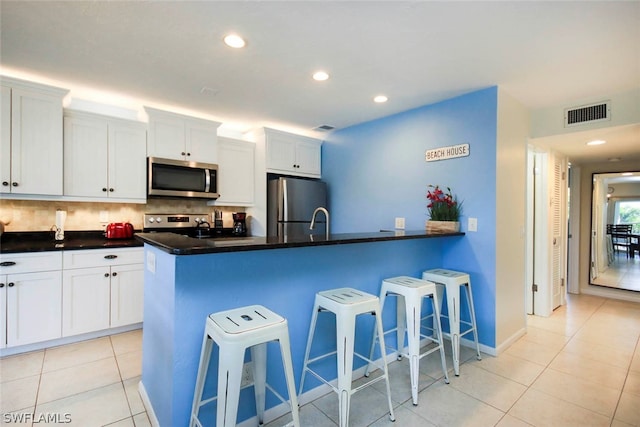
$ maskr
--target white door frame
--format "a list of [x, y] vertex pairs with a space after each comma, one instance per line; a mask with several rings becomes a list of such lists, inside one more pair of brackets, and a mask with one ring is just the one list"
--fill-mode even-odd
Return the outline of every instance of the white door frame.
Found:
[[570, 199], [569, 218], [568, 252], [567, 262], [568, 262], [567, 292], [574, 294], [580, 294], [579, 276], [580, 258], [580, 189], [581, 171], [580, 167], [571, 166], [569, 173], [570, 173], [569, 195]]
[[535, 207], [534, 190], [535, 158], [534, 147], [529, 146], [527, 152], [527, 157], [526, 192], [526, 222], [525, 231], [526, 235], [525, 250], [525, 306], [527, 314], [534, 314], [534, 300], [533, 295], [534, 273], [533, 269], [534, 261], [534, 205]]

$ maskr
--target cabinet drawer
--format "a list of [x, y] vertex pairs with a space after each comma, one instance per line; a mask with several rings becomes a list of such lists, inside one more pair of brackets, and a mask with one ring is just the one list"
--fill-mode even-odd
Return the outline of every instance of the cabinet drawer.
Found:
[[62, 252], [34, 252], [32, 253], [26, 253], [4, 254], [0, 254], [0, 274], [30, 273], [34, 272], [62, 270]]
[[144, 255], [144, 250], [141, 246], [136, 248], [101, 249], [89, 250], [82, 250], [64, 251], [63, 256], [63, 268], [68, 269], [119, 265], [143, 263]]

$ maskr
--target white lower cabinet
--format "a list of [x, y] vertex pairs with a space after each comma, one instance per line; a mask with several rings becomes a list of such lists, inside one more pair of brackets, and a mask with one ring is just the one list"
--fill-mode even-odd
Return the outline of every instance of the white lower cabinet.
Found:
[[143, 264], [144, 248], [126, 248], [4, 254], [0, 254], [0, 349], [34, 344], [76, 335], [101, 331], [140, 323], [143, 319], [143, 305], [144, 273]]
[[109, 328], [110, 322], [110, 281], [111, 275], [109, 267], [94, 267], [69, 270], [65, 270], [63, 274], [63, 300], [62, 333], [65, 337]]
[[62, 296], [61, 253], [42, 252], [24, 254], [4, 254], [0, 256], [0, 326], [3, 330], [0, 334], [0, 348], [19, 346], [61, 338]]
[[69, 336], [142, 322], [143, 308], [143, 283], [144, 277], [143, 262], [143, 248], [125, 248], [121, 249], [106, 249], [65, 251], [63, 255], [63, 309], [62, 324], [63, 336]]
[[6, 339], [7, 347], [23, 345], [60, 338], [61, 334], [61, 327], [62, 283], [60, 270], [53, 272], [43, 272], [8, 275], [6, 279], [7, 287], [7, 335]]
[[112, 267], [110, 302], [110, 313], [111, 327], [116, 327], [143, 322], [143, 289], [144, 273], [143, 264], [138, 264], [123, 265], [118, 267]]

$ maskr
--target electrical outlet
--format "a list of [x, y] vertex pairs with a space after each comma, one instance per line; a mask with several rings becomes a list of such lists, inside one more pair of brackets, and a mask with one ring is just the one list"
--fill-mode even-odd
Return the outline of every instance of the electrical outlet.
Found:
[[109, 212], [105, 210], [101, 210], [99, 213], [99, 222], [101, 223], [105, 223], [109, 222]]
[[244, 363], [242, 372], [241, 387], [242, 388], [252, 384], [253, 382], [253, 362], [246, 362], [248, 363]]
[[472, 217], [468, 218], [468, 228], [467, 226], [468, 231], [473, 232], [477, 232], [477, 226], [478, 226], [477, 222], [477, 218], [470, 218]]
[[395, 220], [395, 228], [398, 229], [404, 229], [405, 227], [405, 218], [401, 217], [396, 217]]

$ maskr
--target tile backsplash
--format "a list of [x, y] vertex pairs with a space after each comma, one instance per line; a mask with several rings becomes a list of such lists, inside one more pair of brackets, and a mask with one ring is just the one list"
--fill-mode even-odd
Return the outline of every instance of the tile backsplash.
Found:
[[[4, 200], [0, 201], [0, 219], [5, 225], [5, 232], [28, 231], [49, 231], [55, 223], [56, 210], [68, 211], [64, 230], [73, 231], [90, 231], [103, 230], [108, 223], [115, 222], [131, 222], [137, 231], [143, 227], [143, 213], [201, 213], [205, 212], [211, 215], [215, 209], [223, 211], [224, 227], [231, 227], [231, 212], [244, 211], [244, 208], [206, 206], [206, 202], [197, 200], [151, 199], [145, 204], [111, 203], [20, 200]], [[101, 214], [106, 213], [106, 222], [101, 222]]]

